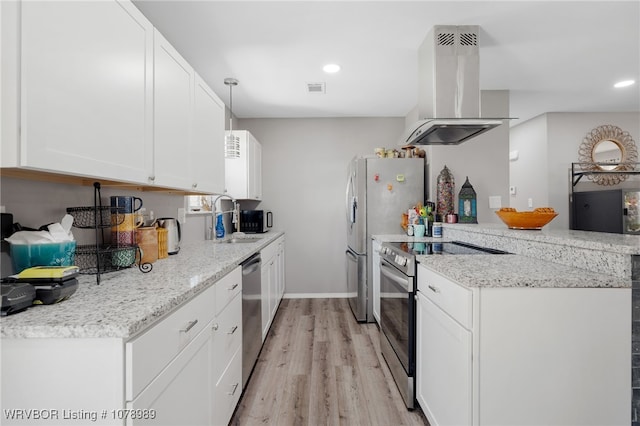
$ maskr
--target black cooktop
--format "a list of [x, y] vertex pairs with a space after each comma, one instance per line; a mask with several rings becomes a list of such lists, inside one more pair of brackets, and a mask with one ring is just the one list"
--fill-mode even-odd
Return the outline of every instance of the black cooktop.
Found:
[[467, 243], [455, 242], [397, 242], [388, 244], [408, 254], [417, 255], [451, 255], [449, 254], [460, 255], [487, 254], [508, 254], [507, 252], [473, 245]]

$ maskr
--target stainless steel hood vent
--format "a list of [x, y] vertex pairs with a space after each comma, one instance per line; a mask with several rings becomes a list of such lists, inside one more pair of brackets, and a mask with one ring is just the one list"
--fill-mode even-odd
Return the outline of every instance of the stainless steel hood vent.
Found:
[[461, 143], [502, 124], [502, 118], [481, 118], [480, 109], [478, 26], [443, 26], [434, 26], [419, 48], [419, 74], [418, 113], [421, 120], [405, 130], [399, 145], [453, 145]]

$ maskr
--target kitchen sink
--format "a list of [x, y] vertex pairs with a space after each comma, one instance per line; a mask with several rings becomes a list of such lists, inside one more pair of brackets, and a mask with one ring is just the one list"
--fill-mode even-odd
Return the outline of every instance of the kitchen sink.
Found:
[[233, 238], [229, 239], [224, 242], [231, 244], [240, 243], [253, 243], [258, 242], [262, 239], [260, 238]]

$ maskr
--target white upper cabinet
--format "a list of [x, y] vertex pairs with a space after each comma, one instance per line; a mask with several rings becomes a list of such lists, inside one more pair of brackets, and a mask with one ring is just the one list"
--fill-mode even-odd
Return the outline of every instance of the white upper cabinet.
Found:
[[223, 194], [225, 181], [224, 138], [224, 127], [225, 105], [196, 72], [195, 86], [192, 142], [190, 154], [191, 162], [189, 169], [192, 174], [191, 190]]
[[225, 105], [196, 73], [190, 65], [153, 26], [131, 2], [123, 0], [56, 2], [48, 1], [0, 2], [2, 67], [0, 73], [2, 145], [0, 167], [17, 168], [205, 193], [224, 193], [224, 121]]
[[226, 192], [233, 197], [237, 199], [241, 199], [262, 200], [262, 149], [260, 144], [250, 132], [243, 130], [238, 131], [233, 131], [233, 135], [239, 138], [239, 152], [240, 154], [238, 158], [226, 158], [225, 163], [225, 174]]
[[[15, 43], [21, 42], [17, 55], [8, 57], [10, 71], [15, 70], [14, 60], [19, 64], [21, 89], [20, 110], [20, 140], [3, 140], [2, 144], [19, 144], [19, 148], [6, 158], [4, 154], [13, 150], [3, 148], [2, 167], [21, 167], [60, 172], [72, 175], [91, 176], [135, 182], [146, 182], [151, 170], [152, 132], [153, 26], [130, 2], [111, 1], [91, 2], [34, 2], [26, 1], [21, 3], [21, 34], [15, 33]], [[6, 65], [3, 53], [3, 72]]]
[[153, 183], [159, 186], [179, 188], [190, 188], [192, 184], [189, 171], [189, 154], [191, 142], [195, 72], [189, 64], [158, 31], [154, 29], [154, 154]]

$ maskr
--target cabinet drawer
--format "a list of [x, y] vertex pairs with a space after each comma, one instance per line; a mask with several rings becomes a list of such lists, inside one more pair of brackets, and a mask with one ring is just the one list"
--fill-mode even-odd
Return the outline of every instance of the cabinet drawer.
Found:
[[211, 424], [216, 425], [228, 424], [232, 416], [236, 406], [242, 393], [242, 349], [238, 348], [220, 379], [216, 382], [214, 390], [213, 405], [211, 420]]
[[234, 354], [242, 345], [242, 336], [243, 332], [242, 325], [242, 296], [238, 294], [235, 298], [213, 322], [212, 329], [213, 361], [213, 377], [216, 381], [227, 367]]
[[214, 317], [213, 307], [215, 303], [215, 286], [209, 288], [168, 316], [143, 334], [129, 342], [125, 345], [126, 363], [126, 400], [132, 400], [157, 375]]
[[418, 275], [418, 290], [430, 300], [467, 329], [471, 329], [472, 323], [472, 291], [419, 264]]
[[207, 371], [210, 358], [208, 343], [210, 339], [209, 325], [196, 336], [168, 365], [158, 376], [154, 378], [134, 400], [126, 402], [126, 408], [130, 410], [138, 410], [143, 415], [136, 418], [131, 414], [127, 416], [125, 424], [129, 426], [138, 425], [208, 425], [210, 405], [210, 381], [209, 376], [202, 373]]
[[235, 297], [235, 296], [241, 293], [242, 287], [242, 267], [237, 267], [236, 269], [215, 283], [215, 312], [217, 316]]

